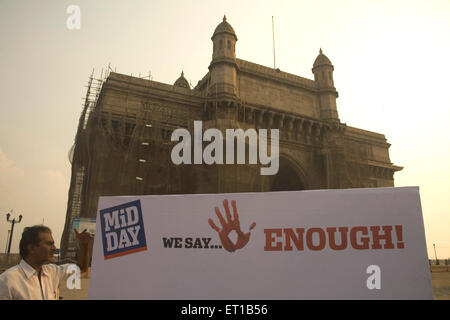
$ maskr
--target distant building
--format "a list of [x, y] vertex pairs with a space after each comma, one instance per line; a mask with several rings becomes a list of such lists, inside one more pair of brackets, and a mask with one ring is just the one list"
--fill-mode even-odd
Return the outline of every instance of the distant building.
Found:
[[[75, 248], [74, 236], [71, 227], [73, 219], [78, 217], [95, 218], [99, 196], [120, 195], [214, 193], [374, 187], [394, 186], [393, 173], [402, 169], [392, 164], [389, 157], [389, 146], [384, 135], [348, 126], [340, 121], [336, 104], [337, 93], [333, 80], [334, 66], [321, 50], [313, 64], [314, 80], [305, 78], [235, 58], [237, 35], [225, 17], [212, 34], [213, 52], [208, 72], [192, 90], [183, 73], [172, 85], [112, 72], [100, 84], [98, 94], [90, 101], [92, 86], [89, 87], [85, 106], [80, 121], [72, 154], [72, 173], [65, 227], [61, 243], [63, 257], [73, 257]], [[171, 150], [176, 143], [171, 141], [171, 133], [178, 128], [185, 128], [192, 132], [194, 120], [203, 120], [203, 129], [216, 128], [224, 132], [228, 128], [280, 129], [279, 173], [272, 176], [260, 175], [260, 164], [210, 165], [174, 165], [171, 160]]]

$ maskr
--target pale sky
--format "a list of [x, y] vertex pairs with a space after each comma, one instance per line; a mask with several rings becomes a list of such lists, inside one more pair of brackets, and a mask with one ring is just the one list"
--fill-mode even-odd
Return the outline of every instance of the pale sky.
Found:
[[[12, 251], [17, 253], [22, 227], [43, 223], [52, 228], [57, 247], [60, 241], [65, 219], [71, 170], [67, 152], [73, 143], [89, 76], [94, 68], [96, 76], [110, 63], [117, 72], [134, 75], [151, 73], [155, 81], [172, 84], [183, 71], [194, 86], [207, 73], [212, 53], [211, 35], [225, 14], [237, 35], [236, 54], [238, 58], [273, 68], [272, 34], [272, 15], [275, 20], [275, 42], [277, 67], [286, 72], [312, 79], [312, 65], [321, 47], [335, 67], [334, 80], [339, 96], [337, 103], [341, 121], [351, 126], [384, 134], [390, 144], [391, 162], [405, 168], [394, 176], [396, 186], [419, 186], [429, 258], [434, 258], [433, 243], [439, 259], [450, 258], [450, 175], [449, 169], [450, 160], [450, 100], [448, 96], [450, 80], [450, 1], [409, 0], [371, 1], [261, 1], [198, 1], [114, 1], [110, 0], [80, 1], [34, 1], [0, 0], [0, 199], [0, 252], [5, 252], [7, 235], [10, 224], [6, 222], [6, 213], [13, 209], [13, 216], [24, 215], [23, 221], [15, 226]], [[81, 30], [70, 30], [65, 26], [69, 15], [65, 11], [69, 5], [78, 5], [81, 10]]]

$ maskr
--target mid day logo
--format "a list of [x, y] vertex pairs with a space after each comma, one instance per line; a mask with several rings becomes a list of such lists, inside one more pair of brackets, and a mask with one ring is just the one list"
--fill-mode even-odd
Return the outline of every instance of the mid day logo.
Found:
[[104, 209], [100, 211], [100, 217], [102, 230], [102, 234], [104, 257], [105, 260], [133, 253], [147, 250], [147, 248], [140, 199], [132, 202], [109, 208]]

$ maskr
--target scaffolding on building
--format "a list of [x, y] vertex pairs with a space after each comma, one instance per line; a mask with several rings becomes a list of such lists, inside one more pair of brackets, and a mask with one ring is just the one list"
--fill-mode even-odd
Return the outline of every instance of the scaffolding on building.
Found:
[[[73, 166], [73, 157], [81, 135], [87, 128], [90, 116], [94, 112], [104, 83], [112, 70], [109, 64], [105, 71], [102, 69], [99, 78], [94, 77], [94, 68], [88, 80], [86, 94], [83, 98], [82, 110], [80, 115], [77, 133], [72, 146], [69, 151], [69, 161]], [[70, 204], [70, 226], [72, 226], [74, 218], [80, 218], [86, 173], [86, 165], [75, 165], [75, 173], [72, 197]], [[71, 231], [69, 237], [68, 252], [74, 252], [76, 243], [74, 233]], [[67, 255], [71, 256], [70, 253]]]
[[[136, 184], [136, 191], [141, 192], [151, 163], [151, 141], [162, 135], [167, 138], [177, 126], [168, 124], [172, 114], [167, 110], [162, 110], [160, 119], [151, 121], [150, 111], [144, 107], [141, 114], [128, 114], [128, 108], [130, 87], [134, 78], [149, 80], [145, 85], [148, 91], [152, 86], [153, 77], [150, 70], [147, 75], [130, 76], [124, 104], [120, 106], [125, 112], [124, 116], [120, 119], [112, 112], [100, 110], [104, 106], [118, 107], [109, 101], [102, 101], [101, 97], [104, 86], [111, 72], [116, 72], [109, 63], [106, 68], [101, 69], [100, 76], [95, 76], [95, 70], [90, 74], [86, 87], [86, 93], [82, 100], [82, 107], [76, 135], [72, 146], [69, 151], [68, 157], [72, 167], [72, 182], [69, 192], [68, 212], [66, 218], [66, 228], [73, 228], [74, 219], [83, 218], [85, 214], [84, 203], [86, 195], [86, 180], [89, 174], [90, 149], [85, 146], [85, 135], [98, 126], [113, 127], [114, 138], [122, 138], [127, 144], [131, 142], [133, 130], [141, 131], [138, 135], [142, 141], [133, 142], [146, 147], [140, 150], [137, 159], [139, 163], [138, 169], [132, 177]], [[67, 244], [65, 248], [64, 257], [75, 258], [76, 244], [75, 233], [68, 230]], [[161, 186], [149, 185], [154, 188], [161, 188]], [[98, 113], [100, 117], [95, 116], [95, 121], [93, 115]], [[120, 131], [116, 128], [122, 128], [124, 132]]]

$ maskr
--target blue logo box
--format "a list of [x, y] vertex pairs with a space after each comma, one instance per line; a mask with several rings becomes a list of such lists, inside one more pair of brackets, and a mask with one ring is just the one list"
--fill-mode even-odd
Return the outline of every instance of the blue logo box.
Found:
[[129, 254], [147, 250], [146, 240], [140, 200], [130, 202], [109, 208], [104, 209], [100, 211], [100, 216], [102, 236], [104, 256], [104, 260]]

